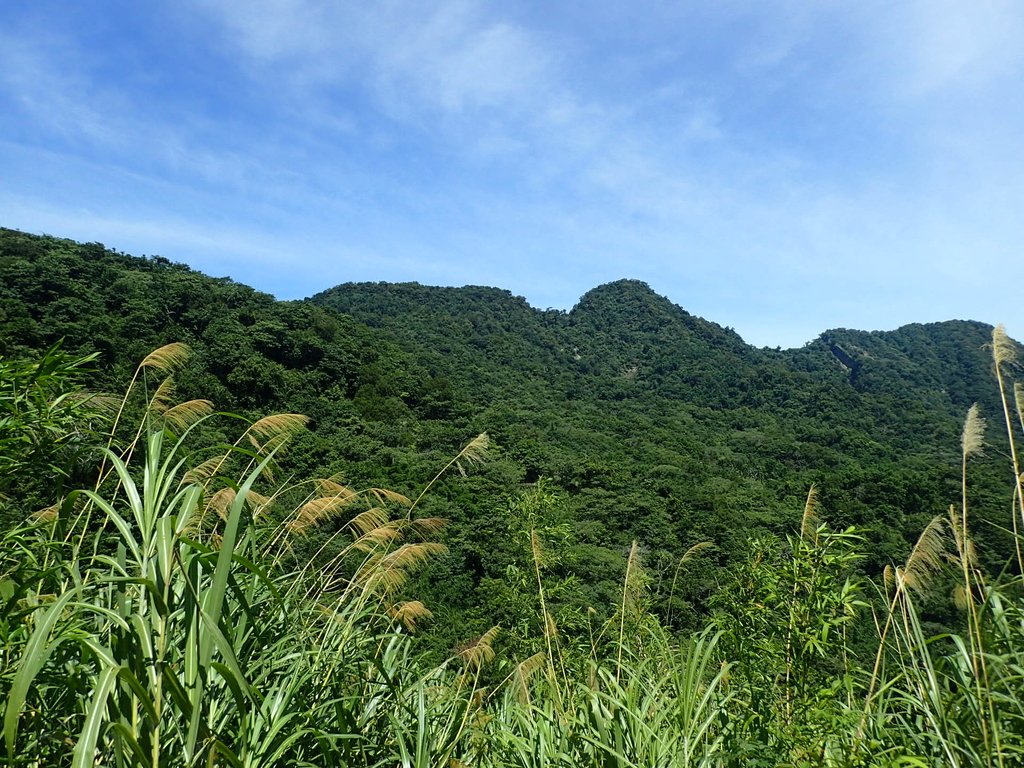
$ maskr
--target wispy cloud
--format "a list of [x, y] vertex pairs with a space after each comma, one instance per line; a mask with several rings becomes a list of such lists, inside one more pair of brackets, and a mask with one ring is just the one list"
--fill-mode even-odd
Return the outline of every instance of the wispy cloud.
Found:
[[399, 113], [412, 115], [411, 107], [427, 107], [447, 112], [493, 108], [505, 112], [529, 106], [544, 91], [552, 64], [547, 50], [521, 25], [487, 16], [479, 4], [460, 0], [413, 6], [391, 2], [375, 4], [343, 4], [313, 0], [262, 0], [225, 2], [195, 1], [225, 27], [227, 38], [264, 75], [285, 79], [296, 86], [327, 86], [359, 82], [371, 89], [374, 96]]
[[871, 27], [874, 41], [879, 47], [874, 53], [884, 62], [887, 58], [892, 66], [889, 76], [898, 95], [917, 98], [983, 89], [995, 82], [1018, 76], [1024, 57], [1020, 42], [1024, 28], [1024, 7], [1013, 0], [981, 0], [969, 3], [958, 0], [915, 0], [886, 7], [888, 24]]
[[[44, 33], [35, 38], [24, 38], [9, 30], [0, 30], [0, 81], [5, 91], [11, 94], [17, 108], [30, 119], [33, 133], [42, 130], [45, 134], [67, 140], [86, 140], [107, 145], [117, 144], [124, 134], [118, 129], [117, 118], [123, 105], [111, 102], [106, 96], [97, 93], [90, 78], [83, 74], [84, 63], [73, 46], [65, 47], [58, 36]], [[23, 132], [28, 133], [29, 123], [23, 123]], [[8, 131], [16, 129], [16, 125], [9, 125]], [[14, 115], [8, 111], [8, 121]]]

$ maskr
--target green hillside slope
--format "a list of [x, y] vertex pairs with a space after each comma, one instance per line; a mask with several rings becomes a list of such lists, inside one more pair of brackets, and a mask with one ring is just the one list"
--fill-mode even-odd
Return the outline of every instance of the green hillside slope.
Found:
[[[306, 412], [313, 420], [310, 432], [295, 443], [289, 458], [294, 471], [413, 491], [467, 439], [485, 430], [492, 438], [491, 459], [462, 483], [441, 483], [422, 511], [448, 518], [448, 555], [434, 562], [414, 589], [435, 611], [432, 641], [440, 650], [499, 621], [514, 625], [530, 558], [528, 530], [536, 526], [558, 547], [547, 574], [560, 589], [551, 602], [570, 625], [591, 607], [604, 612], [618, 586], [630, 542], [637, 540], [652, 576], [652, 600], [677, 626], [696, 623], [719, 572], [754, 534], [790, 532], [812, 482], [819, 485], [826, 514], [836, 527], [857, 523], [871, 539], [869, 573], [902, 554], [927, 521], [957, 497], [960, 424], [970, 402], [995, 415], [986, 344], [992, 328], [979, 323], [949, 322], [885, 332], [829, 331], [798, 350], [753, 349], [729, 329], [694, 316], [634, 280], [594, 288], [569, 312], [536, 310], [508, 292], [493, 288], [434, 288], [412, 284], [345, 284], [301, 302], [281, 302], [226, 279], [214, 279], [163, 259], [140, 259], [69, 241], [0, 230], [0, 354], [11, 357], [61, 340], [69, 350], [98, 350], [109, 381], [158, 344], [180, 339], [195, 347], [194, 361], [178, 380], [184, 395], [208, 397], [227, 410]], [[1002, 516], [1007, 505], [1003, 465], [979, 463], [976, 508], [979, 518]], [[680, 554], [701, 540], [715, 542], [704, 563], [670, 589]], [[996, 562], [1009, 551], [1007, 538], [993, 526], [978, 526], [983, 555]], [[1000, 439], [993, 429], [991, 455], [998, 456]]]

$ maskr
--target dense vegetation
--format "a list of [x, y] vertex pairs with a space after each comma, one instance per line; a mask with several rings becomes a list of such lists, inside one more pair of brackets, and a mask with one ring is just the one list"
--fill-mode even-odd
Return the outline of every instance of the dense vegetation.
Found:
[[[798, 764], [991, 765], [1017, 762], [1022, 750], [1020, 562], [1013, 539], [1021, 511], [1007, 437], [1024, 426], [1012, 387], [1019, 347], [986, 325], [956, 322], [876, 334], [834, 330], [798, 350], [757, 350], [630, 281], [595, 288], [571, 313], [537, 311], [501, 290], [344, 285], [306, 302], [286, 303], [167, 262], [3, 230], [0, 234], [0, 458], [4, 463], [0, 688], [5, 694], [6, 759], [16, 764], [127, 764], [580, 765]], [[125, 399], [87, 394], [87, 387], [115, 391], [132, 381]], [[990, 420], [986, 455], [975, 400]]]

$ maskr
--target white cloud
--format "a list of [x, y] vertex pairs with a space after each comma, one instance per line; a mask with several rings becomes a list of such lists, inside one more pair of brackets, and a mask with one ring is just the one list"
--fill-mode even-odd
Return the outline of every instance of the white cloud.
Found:
[[[77, 54], [76, 47], [55, 36], [24, 38], [12, 30], [0, 31], [0, 88], [10, 93], [17, 108], [33, 122], [33, 135], [40, 129], [64, 139], [83, 139], [105, 145], [117, 145], [124, 135], [119, 121], [125, 104], [97, 93], [90, 78], [85, 74], [86, 64]], [[29, 126], [22, 124], [23, 132]]]
[[395, 3], [345, 4], [307, 0], [247, 0], [227, 3], [195, 0], [222, 23], [228, 32], [228, 41], [257, 64], [278, 69], [277, 75], [305, 85], [328, 86], [339, 83], [368, 85], [394, 109], [404, 110], [412, 97], [422, 106], [453, 112], [476, 108], [522, 109], [544, 92], [552, 63], [545, 48], [523, 26], [489, 17], [478, 3], [456, 0], [421, 6]]
[[911, 95], [921, 96], [953, 89], [968, 89], [982, 87], [1019, 69], [1024, 59], [1021, 40], [1024, 35], [1024, 6], [1013, 0], [917, 0], [895, 6], [895, 24], [890, 26], [887, 38], [894, 59], [904, 65], [892, 74], [906, 85]]

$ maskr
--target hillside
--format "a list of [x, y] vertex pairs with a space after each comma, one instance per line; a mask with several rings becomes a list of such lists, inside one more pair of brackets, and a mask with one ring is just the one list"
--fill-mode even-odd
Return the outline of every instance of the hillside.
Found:
[[413, 285], [345, 284], [311, 298], [314, 303], [339, 310], [386, 332], [390, 340], [421, 358], [460, 389], [474, 393], [485, 425], [503, 440], [531, 476], [551, 475], [593, 519], [604, 520], [645, 540], [691, 542], [704, 536], [726, 543], [760, 526], [783, 531], [811, 482], [819, 483], [836, 522], [867, 524], [880, 540], [878, 564], [884, 563], [952, 493], [960, 424], [968, 406], [977, 399], [989, 413], [997, 413], [986, 348], [992, 328], [980, 323], [955, 321], [883, 332], [828, 331], [801, 349], [778, 351], [751, 348], [729, 329], [693, 316], [636, 281], [621, 281], [593, 289], [569, 312], [538, 311], [506, 292], [476, 288], [454, 289]]
[[[708, 564], [674, 591], [673, 624], [688, 625], [697, 621], [719, 572], [754, 534], [791, 532], [811, 483], [820, 485], [826, 517], [836, 526], [858, 524], [872, 540], [869, 573], [900, 557], [928, 519], [946, 509], [957, 493], [960, 425], [966, 409], [975, 400], [994, 417], [987, 325], [958, 321], [869, 333], [838, 328], [795, 350], [753, 349], [729, 329], [694, 316], [634, 280], [593, 288], [570, 312], [542, 311], [496, 287], [435, 288], [413, 284], [345, 284], [301, 302], [280, 302], [229, 280], [211, 278], [161, 258], [136, 259], [101, 247], [0, 229], [0, 354], [11, 356], [41, 349], [61, 339], [73, 351], [99, 350], [102, 381], [114, 381], [151, 348], [176, 339], [194, 346], [196, 360], [178, 381], [184, 395], [209, 397], [223, 408], [250, 412], [297, 411], [313, 417], [312, 430], [291, 449], [290, 467], [305, 476], [339, 474], [352, 484], [377, 484], [412, 493], [467, 439], [486, 430], [492, 439], [491, 459], [460, 483], [442, 483], [428, 498], [423, 512], [448, 517], [448, 555], [433, 565], [416, 587], [435, 611], [433, 642], [441, 649], [501, 618], [514, 623], [515, 569], [525, 567], [524, 534], [539, 525], [558, 543], [560, 555], [551, 577], [571, 586], [554, 600], [566, 616], [613, 600], [630, 540], [638, 540], [652, 574], [655, 604], [668, 611], [668, 583], [681, 553], [702, 540], [716, 543]], [[978, 467], [977, 515], [1004, 514], [1003, 463], [992, 460]], [[1008, 551], [1006, 538], [991, 526], [977, 532], [984, 555], [996, 562]], [[522, 500], [542, 477], [542, 504], [524, 514]]]

